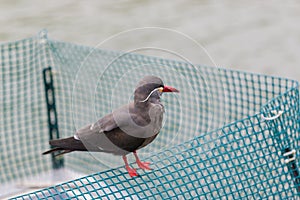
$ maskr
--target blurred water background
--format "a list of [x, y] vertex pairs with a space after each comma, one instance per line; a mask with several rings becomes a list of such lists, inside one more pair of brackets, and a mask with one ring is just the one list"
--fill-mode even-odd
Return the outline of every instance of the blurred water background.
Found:
[[[84, 45], [95, 46], [109, 37], [122, 31], [144, 27], [162, 27], [172, 29], [188, 35], [193, 38], [205, 48], [215, 63], [219, 66], [291, 78], [299, 80], [300, 76], [300, 24], [300, 2], [296, 0], [284, 1], [251, 1], [251, 2], [232, 0], [218, 1], [200, 0], [146, 1], [131, 0], [113, 1], [104, 1], [92, 0], [88, 1], [54, 0], [50, 1], [28, 0], [2, 0], [0, 6], [0, 42], [13, 41], [32, 36], [44, 28], [48, 29], [50, 38]], [[180, 48], [184, 49], [185, 54], [197, 57], [195, 48], [189, 48], [189, 44], [176, 43], [177, 41], [164, 39], [163, 43], [168, 43], [176, 49]], [[135, 40], [123, 41], [123, 46], [130, 45], [148, 40], [155, 41], [159, 43], [162, 39], [160, 34], [149, 34], [145, 37], [140, 37]], [[198, 60], [199, 64], [212, 65], [207, 59]]]

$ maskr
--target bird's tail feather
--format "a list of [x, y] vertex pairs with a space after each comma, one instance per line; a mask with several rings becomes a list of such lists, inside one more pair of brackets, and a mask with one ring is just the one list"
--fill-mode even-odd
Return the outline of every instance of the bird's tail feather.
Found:
[[50, 154], [51, 153], [56, 153], [53, 155], [58, 156], [68, 153], [72, 152], [74, 150], [67, 150], [62, 148], [56, 147], [58, 148], [54, 148], [49, 150], [42, 153], [42, 155]]
[[42, 155], [50, 154], [51, 153], [59, 151], [64, 150], [63, 148], [54, 148], [52, 149], [51, 149], [42, 153]]
[[86, 147], [83, 144], [80, 140], [77, 140], [73, 138], [75, 137], [71, 137], [67, 138], [54, 140], [49, 141], [49, 143], [52, 147], [56, 147], [42, 153], [43, 155], [52, 153], [56, 152], [58, 153], [54, 155], [56, 156], [63, 155], [63, 154], [68, 153], [74, 151], [87, 151]]
[[79, 140], [74, 139], [74, 137], [68, 137], [70, 138], [58, 139], [49, 141], [49, 144], [54, 147], [57, 147], [62, 148], [66, 150], [70, 150], [83, 151], [87, 151], [87, 150], [83, 143]]

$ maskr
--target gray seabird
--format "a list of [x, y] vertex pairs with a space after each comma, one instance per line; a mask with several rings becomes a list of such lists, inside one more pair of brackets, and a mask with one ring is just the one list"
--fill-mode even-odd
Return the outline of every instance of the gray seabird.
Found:
[[141, 169], [150, 170], [149, 162], [141, 162], [137, 155], [136, 150], [143, 148], [154, 140], [159, 133], [162, 126], [164, 108], [160, 100], [162, 93], [167, 92], [180, 92], [173, 87], [165, 86], [160, 78], [153, 76], [145, 76], [138, 84], [134, 93], [134, 101], [115, 110], [111, 113], [105, 116], [93, 124], [84, 127], [78, 130], [73, 137], [48, 141], [50, 145], [55, 148], [42, 153], [47, 154], [54, 152], [58, 153], [55, 156], [75, 151], [83, 151], [104, 152], [122, 156], [127, 170], [131, 177], [138, 175], [135, 169], [130, 167], [127, 160], [126, 155], [133, 152], [137, 164]]

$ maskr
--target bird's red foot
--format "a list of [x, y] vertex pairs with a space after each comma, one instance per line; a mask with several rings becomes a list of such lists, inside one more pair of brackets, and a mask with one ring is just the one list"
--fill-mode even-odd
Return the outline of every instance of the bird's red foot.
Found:
[[151, 170], [150, 166], [150, 162], [142, 162], [139, 160], [136, 161], [138, 166], [139, 166], [139, 168], [146, 170]]
[[131, 169], [128, 165], [128, 167], [126, 167], [126, 169], [131, 177], [139, 176], [138, 175], [136, 171], [136, 169], [132, 168]]
[[125, 167], [131, 177], [133, 177], [138, 176], [138, 175], [135, 169], [130, 167], [127, 160], [126, 155], [125, 155], [121, 158], [123, 158], [125, 165]]

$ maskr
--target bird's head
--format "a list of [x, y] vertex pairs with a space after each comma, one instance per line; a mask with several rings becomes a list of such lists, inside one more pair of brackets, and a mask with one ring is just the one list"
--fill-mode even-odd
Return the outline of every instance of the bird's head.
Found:
[[134, 100], [135, 104], [140, 104], [149, 103], [147, 102], [155, 103], [160, 100], [160, 95], [161, 97], [162, 93], [169, 92], [180, 92], [177, 89], [169, 86], [165, 86], [163, 82], [159, 77], [153, 76], [147, 76], [142, 79], [141, 79], [136, 88], [134, 94]]

